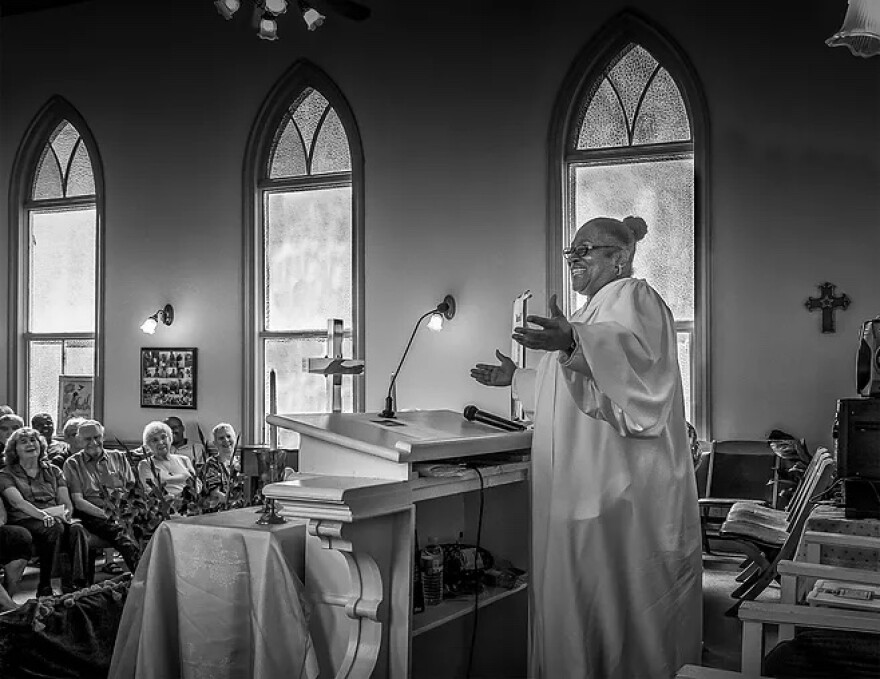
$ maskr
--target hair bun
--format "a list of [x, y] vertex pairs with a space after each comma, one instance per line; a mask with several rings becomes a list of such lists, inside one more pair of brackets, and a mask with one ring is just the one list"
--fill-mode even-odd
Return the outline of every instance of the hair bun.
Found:
[[630, 231], [633, 235], [635, 242], [642, 240], [646, 235], [648, 228], [646, 222], [641, 217], [633, 216], [627, 216], [621, 221]]

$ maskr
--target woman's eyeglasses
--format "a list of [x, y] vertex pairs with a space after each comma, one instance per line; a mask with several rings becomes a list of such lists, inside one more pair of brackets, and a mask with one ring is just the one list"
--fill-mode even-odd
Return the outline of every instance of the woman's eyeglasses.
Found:
[[565, 258], [569, 260], [574, 258], [581, 259], [591, 254], [594, 249], [617, 248], [620, 246], [612, 245], [600, 245], [582, 244], [575, 247], [563, 248], [562, 253]]

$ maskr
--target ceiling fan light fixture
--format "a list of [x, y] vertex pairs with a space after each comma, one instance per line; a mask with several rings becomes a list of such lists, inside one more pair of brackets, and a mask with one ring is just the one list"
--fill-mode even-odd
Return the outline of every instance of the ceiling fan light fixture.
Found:
[[309, 31], [314, 31], [324, 24], [326, 17], [312, 7], [304, 0], [299, 0], [298, 3], [300, 11]]
[[273, 41], [278, 39], [277, 30], [277, 23], [272, 15], [268, 13], [264, 13], [260, 19], [258, 35], [260, 39]]
[[880, 0], [849, 0], [848, 7], [841, 29], [825, 41], [829, 47], [847, 47], [853, 55], [865, 58], [880, 55]]
[[287, 12], [288, 4], [287, 0], [264, 0], [264, 7], [266, 11], [274, 16], [278, 16]]
[[215, 0], [214, 4], [219, 14], [226, 20], [230, 20], [238, 9], [240, 8], [240, 0]]

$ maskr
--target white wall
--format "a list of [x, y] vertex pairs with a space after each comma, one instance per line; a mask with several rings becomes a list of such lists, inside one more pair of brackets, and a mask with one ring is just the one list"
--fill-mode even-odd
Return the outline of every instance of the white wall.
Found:
[[[553, 100], [575, 55], [599, 27], [625, 5], [617, 0], [514, 3], [489, 0], [464, 6], [396, 0], [371, 0], [374, 16], [362, 25], [331, 17], [319, 31], [309, 34], [292, 14], [281, 18], [279, 42], [258, 41], [243, 16], [225, 23], [208, 2], [180, 2], [150, 10], [119, 9], [119, 3], [97, 0], [55, 11], [5, 18], [0, 66], [0, 218], [8, 229], [6, 198], [13, 150], [35, 112], [55, 93], [66, 97], [87, 120], [98, 143], [105, 168], [107, 233], [105, 421], [114, 435], [136, 439], [145, 421], [168, 413], [138, 408], [138, 351], [141, 346], [195, 346], [200, 348], [199, 410], [183, 418], [209, 427], [221, 418], [239, 422], [242, 399], [242, 171], [245, 142], [256, 112], [271, 86], [297, 58], [307, 58], [326, 71], [343, 91], [356, 115], [366, 157], [366, 344], [368, 409], [380, 409], [387, 383], [416, 317], [451, 292], [459, 303], [458, 315], [443, 334], [420, 333], [398, 383], [399, 406], [458, 409], [470, 402], [504, 413], [507, 395], [471, 383], [467, 368], [508, 346], [511, 299], [526, 287], [535, 292], [535, 311], [543, 309], [547, 191], [546, 142]], [[715, 437], [763, 437], [774, 427], [827, 444], [835, 399], [854, 393], [853, 357], [859, 323], [880, 312], [876, 255], [880, 241], [880, 59], [863, 60], [823, 44], [841, 22], [846, 2], [706, 3], [700, 0], [632, 1], [674, 36], [693, 62], [709, 101], [712, 238], [712, 389]], [[848, 311], [837, 314], [837, 334], [819, 334], [819, 318], [802, 304], [827, 279], [854, 300]], [[148, 338], [137, 329], [143, 317], [168, 301], [175, 305], [176, 323]], [[0, 317], [6, 310], [6, 280], [0, 282]], [[9, 398], [0, 379], [0, 403]]]

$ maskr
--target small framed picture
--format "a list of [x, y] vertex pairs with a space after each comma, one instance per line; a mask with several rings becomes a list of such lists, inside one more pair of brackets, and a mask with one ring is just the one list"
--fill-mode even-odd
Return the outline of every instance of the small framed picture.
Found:
[[59, 380], [59, 406], [56, 427], [60, 430], [71, 417], [83, 417], [90, 420], [93, 416], [93, 391], [94, 387], [93, 376], [76, 376], [60, 375]]
[[197, 348], [141, 348], [140, 386], [140, 406], [147, 408], [186, 409], [197, 409]]

